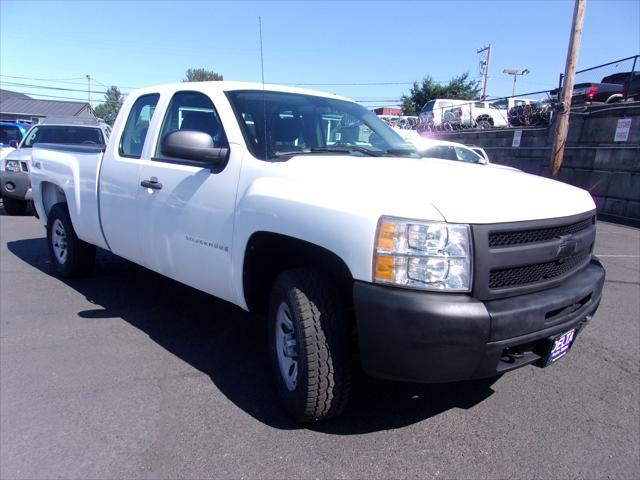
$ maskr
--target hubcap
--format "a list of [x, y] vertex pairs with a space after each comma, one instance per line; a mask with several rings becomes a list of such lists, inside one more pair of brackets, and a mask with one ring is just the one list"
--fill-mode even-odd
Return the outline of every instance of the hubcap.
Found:
[[276, 316], [275, 336], [276, 344], [276, 350], [279, 368], [283, 380], [288, 390], [292, 391], [296, 388], [298, 371], [297, 350], [297, 342], [294, 329], [293, 320], [288, 305], [283, 302], [278, 308]]
[[67, 235], [63, 224], [60, 219], [56, 219], [53, 224], [52, 231], [52, 237], [51, 241], [54, 254], [58, 263], [63, 264], [67, 261], [68, 251]]

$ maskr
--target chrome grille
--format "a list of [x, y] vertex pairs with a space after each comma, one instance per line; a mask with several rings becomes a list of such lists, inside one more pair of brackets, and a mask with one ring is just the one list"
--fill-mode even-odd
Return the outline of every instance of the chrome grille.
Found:
[[474, 248], [474, 284], [472, 293], [475, 298], [482, 300], [488, 300], [529, 293], [556, 286], [566, 278], [585, 267], [590, 261], [595, 239], [595, 212], [591, 211], [568, 217], [497, 224], [480, 224], [472, 225]]
[[548, 241], [558, 237], [577, 233], [589, 227], [595, 223], [595, 216], [575, 223], [545, 228], [533, 229], [518, 231], [512, 231], [492, 232], [489, 236], [489, 247], [500, 247]]
[[554, 278], [565, 274], [580, 266], [590, 257], [590, 252], [588, 248], [569, 257], [563, 261], [549, 262], [518, 267], [495, 270], [490, 271], [489, 288], [494, 289], [527, 285]]

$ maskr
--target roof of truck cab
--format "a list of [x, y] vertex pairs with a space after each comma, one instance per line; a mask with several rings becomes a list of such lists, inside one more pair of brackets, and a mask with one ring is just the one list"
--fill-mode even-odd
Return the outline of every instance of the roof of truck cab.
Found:
[[131, 94], [135, 96], [152, 93], [169, 93], [184, 90], [200, 91], [204, 92], [217, 91], [252, 90], [263, 90], [274, 92], [279, 92], [303, 94], [318, 96], [348, 101], [353, 101], [348, 98], [325, 92], [283, 85], [254, 82], [226, 81], [208, 81], [206, 82], [183, 82], [146, 87], [132, 91]]

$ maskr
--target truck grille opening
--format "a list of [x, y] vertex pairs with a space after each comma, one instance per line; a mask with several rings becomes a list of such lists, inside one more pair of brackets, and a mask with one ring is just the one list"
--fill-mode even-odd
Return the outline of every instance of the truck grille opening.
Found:
[[555, 261], [531, 265], [503, 269], [491, 270], [490, 274], [489, 285], [489, 289], [496, 289], [526, 285], [557, 277], [574, 270], [589, 260], [590, 256], [590, 248], [585, 249], [576, 253], [562, 261]]
[[548, 241], [561, 236], [574, 234], [588, 228], [595, 223], [595, 215], [582, 221], [566, 225], [518, 231], [492, 232], [489, 235], [489, 247], [503, 247]]

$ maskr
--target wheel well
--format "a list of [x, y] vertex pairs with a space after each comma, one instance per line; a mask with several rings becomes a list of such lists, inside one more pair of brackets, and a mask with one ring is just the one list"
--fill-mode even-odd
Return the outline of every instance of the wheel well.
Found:
[[346, 307], [350, 308], [352, 304], [352, 290], [353, 278], [348, 268], [341, 258], [334, 253], [320, 246], [289, 236], [268, 232], [256, 232], [250, 238], [246, 248], [243, 266], [243, 284], [245, 300], [250, 310], [259, 313], [265, 313], [268, 308], [269, 296], [272, 284], [279, 273], [289, 269], [303, 267], [316, 269], [331, 278], [332, 282], [338, 289]]
[[67, 200], [63, 190], [55, 184], [48, 182], [44, 182], [41, 184], [42, 200], [44, 210], [45, 218], [47, 218], [52, 206], [58, 203], [67, 203]]

